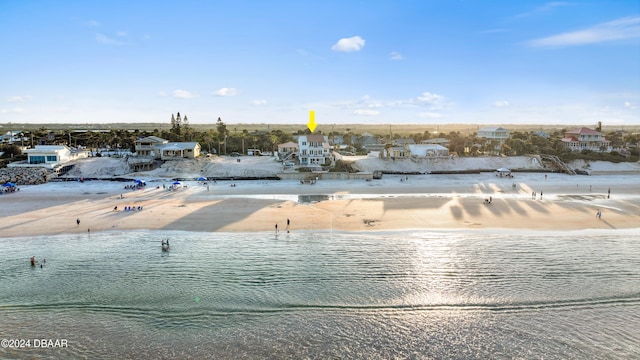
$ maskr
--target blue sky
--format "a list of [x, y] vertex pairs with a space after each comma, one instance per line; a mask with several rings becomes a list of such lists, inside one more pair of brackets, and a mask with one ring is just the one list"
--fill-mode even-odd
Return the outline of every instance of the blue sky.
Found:
[[162, 1], [34, 1], [0, 0], [0, 48], [4, 50], [0, 67], [0, 123], [42, 123], [169, 122], [172, 113], [187, 114], [191, 123], [214, 123], [219, 116], [227, 123], [307, 123], [310, 109], [315, 111], [316, 123], [382, 123], [572, 124], [640, 125], [640, 3], [636, 1], [401, 1]]

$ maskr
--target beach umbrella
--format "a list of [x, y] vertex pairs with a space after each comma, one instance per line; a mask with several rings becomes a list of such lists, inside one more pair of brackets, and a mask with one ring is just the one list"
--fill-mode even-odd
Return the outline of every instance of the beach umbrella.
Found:
[[199, 181], [207, 181], [207, 178], [203, 177], [199, 177], [198, 180]]
[[137, 179], [134, 181], [137, 183], [145, 183], [145, 180]]
[[16, 187], [16, 184], [11, 182], [8, 182], [2, 185], [5, 187]]
[[181, 185], [181, 182], [177, 181], [175, 181], [171, 184], [176, 185]]
[[509, 172], [511, 171], [507, 168], [503, 168], [505, 167], [501, 168], [500, 168], [495, 171], [502, 172]]

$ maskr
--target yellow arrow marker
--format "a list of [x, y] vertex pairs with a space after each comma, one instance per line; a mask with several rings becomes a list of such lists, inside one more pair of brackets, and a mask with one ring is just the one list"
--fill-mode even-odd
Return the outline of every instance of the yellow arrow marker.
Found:
[[307, 125], [310, 131], [313, 133], [317, 126], [316, 122], [315, 124], [315, 118], [314, 120], [315, 115], [313, 110], [311, 110], [310, 113], [310, 119], [308, 124]]

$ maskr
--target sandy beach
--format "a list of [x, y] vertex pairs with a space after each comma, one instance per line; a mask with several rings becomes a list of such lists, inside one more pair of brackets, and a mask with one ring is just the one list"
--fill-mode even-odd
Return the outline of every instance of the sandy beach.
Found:
[[[434, 175], [402, 176], [386, 175], [379, 181], [320, 181], [313, 185], [304, 185], [294, 181], [224, 181], [209, 184], [209, 188], [198, 182], [184, 182], [185, 188], [173, 192], [162, 188], [171, 181], [151, 181], [141, 190], [124, 190], [126, 183], [105, 181], [59, 182], [21, 187], [19, 192], [0, 195], [0, 237], [9, 237], [138, 229], [243, 232], [259, 232], [274, 231], [277, 223], [279, 231], [373, 231], [421, 229], [499, 229], [564, 230], [640, 228], [640, 183], [637, 175], [572, 176], [561, 174], [523, 173], [512, 178], [500, 178], [491, 172], [472, 175]], [[141, 206], [143, 210], [123, 211], [126, 206], [136, 207]], [[600, 221], [595, 215], [598, 208], [603, 213]], [[491, 205], [485, 202], [491, 197]], [[287, 230], [287, 218], [291, 222]]]

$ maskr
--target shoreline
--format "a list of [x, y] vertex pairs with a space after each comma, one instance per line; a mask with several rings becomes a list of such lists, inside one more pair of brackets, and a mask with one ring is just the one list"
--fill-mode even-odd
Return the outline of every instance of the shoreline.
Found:
[[[160, 182], [151, 182], [142, 190], [123, 190], [124, 183], [102, 181], [78, 182], [60, 182], [21, 187], [21, 191], [0, 196], [0, 238], [112, 231], [152, 230], [214, 232], [275, 232], [276, 222], [281, 233], [286, 233], [286, 220], [291, 220], [290, 231], [340, 231], [344, 232], [450, 230], [535, 231], [553, 231], [629, 229], [640, 228], [640, 187], [637, 175], [575, 176], [559, 174], [549, 175], [547, 180], [540, 173], [520, 174], [514, 179], [501, 179], [490, 174], [472, 175], [434, 175], [414, 176], [403, 182], [403, 176], [386, 176], [384, 180], [368, 181], [321, 180], [315, 185], [302, 185], [294, 181], [243, 181], [231, 188], [232, 181], [219, 182], [209, 190], [196, 182], [185, 182], [186, 189], [175, 191], [163, 190]], [[300, 196], [320, 197], [327, 196], [333, 199], [304, 203], [292, 200]], [[122, 211], [124, 206], [143, 206], [143, 211]], [[532, 199], [533, 188], [545, 192], [541, 201], [539, 193]], [[601, 220], [594, 217], [598, 208], [604, 213]], [[613, 186], [611, 198], [607, 199], [608, 186]], [[492, 204], [484, 203], [491, 196]], [[112, 211], [115, 205], [120, 211]]]

